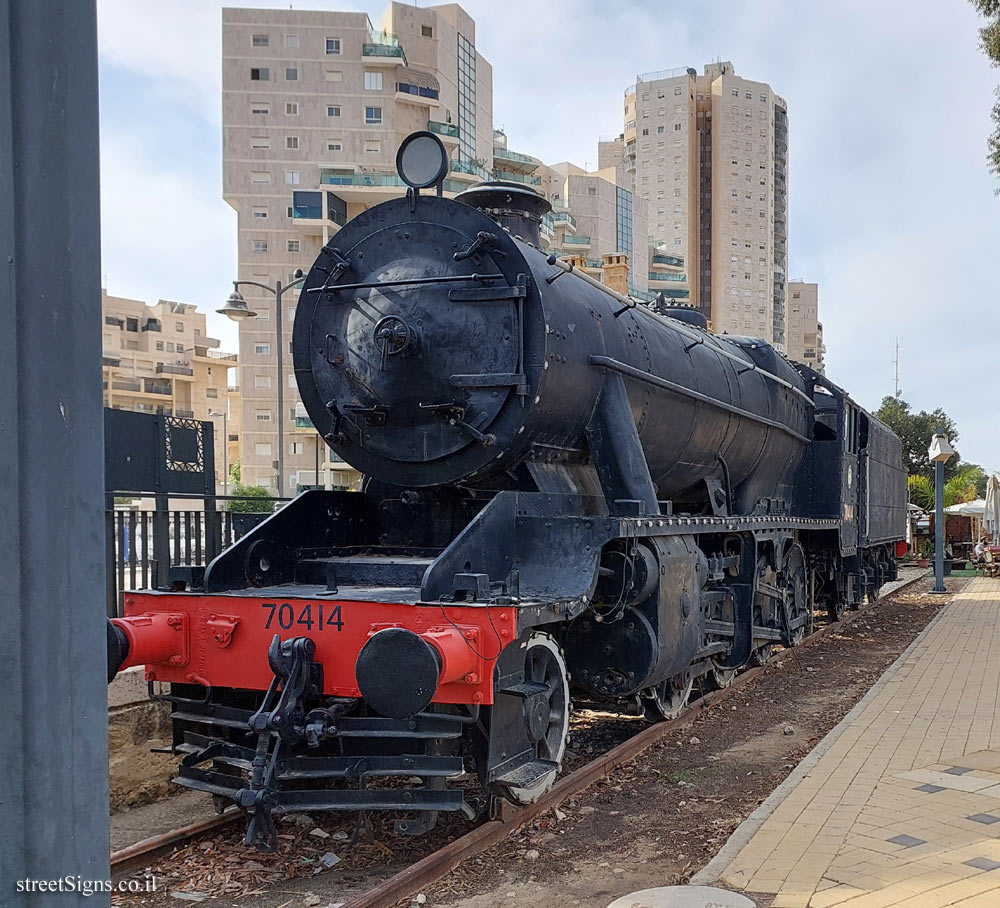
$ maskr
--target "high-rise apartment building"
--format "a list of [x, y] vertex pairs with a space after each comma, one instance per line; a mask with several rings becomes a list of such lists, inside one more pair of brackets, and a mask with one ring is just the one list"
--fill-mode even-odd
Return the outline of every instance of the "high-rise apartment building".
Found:
[[[423, 8], [392, 2], [377, 30], [364, 13], [224, 8], [223, 14], [223, 196], [238, 213], [238, 278], [269, 284], [290, 279], [297, 268], [308, 269], [319, 251], [347, 220], [374, 204], [406, 193], [394, 167], [399, 141], [415, 130], [428, 129], [439, 135], [453, 158], [444, 191], [450, 196], [489, 176], [493, 161], [492, 68], [475, 47], [475, 22], [455, 3]], [[240, 322], [241, 382], [243, 405], [242, 482], [270, 486], [287, 496], [308, 485], [348, 486], [358, 476], [332, 454], [309, 422], [297, 394], [289, 349], [296, 294], [286, 293], [283, 313], [276, 313], [273, 296], [249, 287], [242, 289], [257, 317]], [[278, 419], [285, 424], [284, 477], [276, 477]], [[283, 375], [277, 375], [276, 317], [283, 318]], [[283, 412], [277, 413], [277, 382], [284, 387]]]
[[494, 178], [523, 183], [546, 197], [553, 206], [552, 212], [544, 217], [541, 227], [542, 247], [566, 258], [572, 258], [592, 276], [600, 279], [604, 268], [604, 256], [611, 254], [628, 256], [629, 289], [640, 294], [646, 293], [649, 274], [648, 220], [646, 203], [623, 184], [620, 172], [613, 166], [590, 172], [569, 162], [547, 165], [537, 158], [510, 150], [503, 130], [494, 130]]
[[785, 348], [785, 279], [787, 256], [787, 114], [785, 102], [767, 84], [738, 77], [730, 62], [708, 64], [701, 76], [690, 67], [643, 74], [624, 92], [624, 134], [599, 145], [599, 165], [620, 168], [637, 199], [647, 201], [652, 244], [665, 272], [687, 280], [674, 298], [686, 298], [703, 310], [715, 331], [765, 337], [781, 351]]
[[794, 280], [788, 282], [787, 347], [787, 355], [789, 359], [809, 365], [821, 373], [825, 371], [825, 346], [823, 340], [823, 325], [818, 319], [818, 284]]
[[228, 447], [230, 464], [238, 447], [240, 424], [229, 417], [240, 405], [238, 393], [230, 390], [229, 375], [238, 365], [238, 355], [219, 351], [220, 340], [207, 336], [205, 314], [189, 303], [161, 300], [150, 307], [141, 301], [117, 297], [102, 292], [103, 337], [102, 374], [104, 407], [209, 421], [215, 425], [214, 445], [217, 483], [222, 484], [226, 459], [223, 452]]

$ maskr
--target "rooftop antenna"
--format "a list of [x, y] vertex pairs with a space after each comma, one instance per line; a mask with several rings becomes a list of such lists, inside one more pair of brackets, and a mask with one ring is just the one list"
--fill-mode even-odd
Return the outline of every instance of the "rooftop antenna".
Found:
[[895, 399], [900, 399], [901, 395], [899, 368], [899, 355], [900, 345], [898, 337], [895, 340], [894, 367], [894, 384], [895, 388], [894, 395]]

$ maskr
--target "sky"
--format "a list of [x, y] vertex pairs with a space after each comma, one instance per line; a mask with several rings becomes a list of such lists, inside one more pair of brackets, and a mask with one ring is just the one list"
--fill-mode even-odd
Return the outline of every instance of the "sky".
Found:
[[[1000, 182], [986, 170], [986, 141], [1000, 70], [991, 67], [978, 46], [978, 21], [968, 0], [725, 0], [711, 4], [642, 0], [554, 0], [549, 2], [462, 0], [477, 24], [476, 46], [494, 67], [494, 125], [505, 128], [511, 147], [551, 162], [568, 160], [595, 168], [598, 137], [622, 132], [622, 94], [639, 73], [729, 59], [740, 76], [769, 83], [787, 101], [789, 116], [789, 278], [818, 282], [827, 353], [827, 375], [871, 410], [894, 389], [894, 344], [899, 339], [901, 395], [917, 410], [943, 407], [958, 425], [962, 458], [1000, 471], [1000, 421], [995, 418], [1000, 329], [998, 269], [1000, 254]], [[192, 302], [209, 313], [209, 331], [235, 350], [235, 326], [213, 313], [229, 293], [236, 266], [236, 213], [221, 199], [221, 3], [214, 0], [98, 0], [101, 101], [102, 238], [104, 283], [111, 294], [153, 301], [161, 298]], [[365, 10], [377, 24], [385, 4], [313, 0], [295, 5], [296, 9]], [[233, 5], [272, 7], [280, 4], [249, 1]]]

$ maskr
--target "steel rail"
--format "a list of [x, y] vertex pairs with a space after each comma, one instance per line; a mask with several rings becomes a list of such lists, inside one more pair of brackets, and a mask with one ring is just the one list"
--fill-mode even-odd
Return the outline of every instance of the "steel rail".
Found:
[[[500, 818], [487, 821], [345, 903], [343, 908], [389, 908], [439, 879], [467, 859], [478, 854], [515, 832], [536, 817], [582, 791], [640, 755], [659, 740], [689, 724], [711, 706], [723, 701], [758, 677], [767, 665], [742, 671], [728, 688], [706, 694], [689, 704], [678, 717], [651, 725], [558, 781], [549, 792], [533, 805], [518, 807], [503, 803]], [[200, 836], [229, 826], [246, 816], [240, 809], [230, 808], [222, 814], [135, 843], [111, 854], [111, 873], [115, 878], [143, 869]], [[920, 574], [871, 603], [813, 631], [797, 647], [782, 650], [782, 658], [794, 658], [803, 648], [830, 633], [847, 626], [879, 604], [887, 601], [927, 576]]]

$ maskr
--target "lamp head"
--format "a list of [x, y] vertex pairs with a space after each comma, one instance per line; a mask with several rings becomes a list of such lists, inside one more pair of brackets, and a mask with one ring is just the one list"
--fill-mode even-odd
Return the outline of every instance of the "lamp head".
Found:
[[224, 307], [220, 308], [217, 312], [226, 316], [235, 321], [239, 321], [243, 319], [256, 317], [257, 313], [249, 308], [243, 296], [239, 293], [234, 281], [234, 288], [232, 292], [229, 296]]
[[950, 459], [955, 453], [949, 442], [948, 438], [943, 432], [939, 431], [932, 437], [928, 453], [929, 458], [931, 462], [939, 462], [943, 463]]

